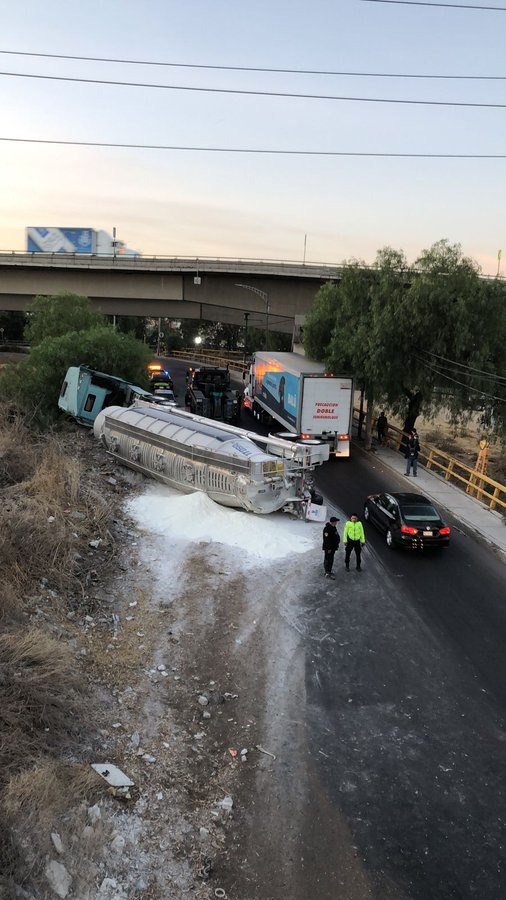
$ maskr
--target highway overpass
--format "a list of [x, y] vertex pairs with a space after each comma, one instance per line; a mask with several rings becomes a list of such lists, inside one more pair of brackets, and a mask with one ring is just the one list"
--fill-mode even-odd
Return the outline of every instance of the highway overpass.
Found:
[[102, 257], [76, 254], [14, 253], [0, 253], [0, 310], [25, 310], [37, 295], [70, 292], [89, 297], [92, 303], [105, 314], [115, 315], [202, 319], [243, 325], [247, 313], [249, 327], [265, 327], [268, 314], [270, 329], [292, 333], [295, 317], [307, 314], [321, 285], [340, 278], [340, 269], [334, 266], [271, 261], [219, 259], [140, 257]]

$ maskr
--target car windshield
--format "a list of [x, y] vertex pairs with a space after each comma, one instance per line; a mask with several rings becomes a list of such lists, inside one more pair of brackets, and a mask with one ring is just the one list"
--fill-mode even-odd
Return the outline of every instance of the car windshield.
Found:
[[417, 521], [421, 520], [428, 521], [440, 521], [440, 517], [436, 510], [430, 505], [424, 505], [402, 506], [402, 512], [403, 516], [406, 521]]

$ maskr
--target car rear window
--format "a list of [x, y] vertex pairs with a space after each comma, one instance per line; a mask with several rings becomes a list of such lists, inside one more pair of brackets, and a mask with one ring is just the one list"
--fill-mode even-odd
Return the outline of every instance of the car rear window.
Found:
[[439, 521], [440, 517], [436, 510], [432, 506], [427, 504], [428, 505], [424, 505], [402, 506], [402, 513], [406, 521], [417, 521], [421, 519], [425, 521], [431, 520], [434, 521]]

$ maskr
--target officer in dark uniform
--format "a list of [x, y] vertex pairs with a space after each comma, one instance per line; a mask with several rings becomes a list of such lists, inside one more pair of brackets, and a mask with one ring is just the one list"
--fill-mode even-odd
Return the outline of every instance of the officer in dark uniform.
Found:
[[334, 579], [335, 577], [332, 573], [335, 552], [339, 549], [340, 539], [337, 528], [338, 517], [332, 516], [323, 528], [323, 543], [322, 548], [324, 552], [324, 570], [326, 578]]

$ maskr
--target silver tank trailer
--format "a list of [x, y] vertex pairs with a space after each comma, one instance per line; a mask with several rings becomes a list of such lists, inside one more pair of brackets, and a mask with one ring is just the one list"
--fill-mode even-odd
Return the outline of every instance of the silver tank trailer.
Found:
[[[262, 438], [236, 427], [215, 422], [186, 412], [156, 408], [141, 402], [131, 407], [108, 407], [100, 412], [94, 423], [94, 432], [108, 452], [124, 464], [184, 492], [203, 491], [220, 504], [262, 514], [289, 507], [295, 512], [302, 512], [309, 495], [311, 469], [328, 458], [328, 446], [313, 444], [304, 446], [273, 438]], [[266, 452], [257, 445], [256, 440], [266, 445]]]

